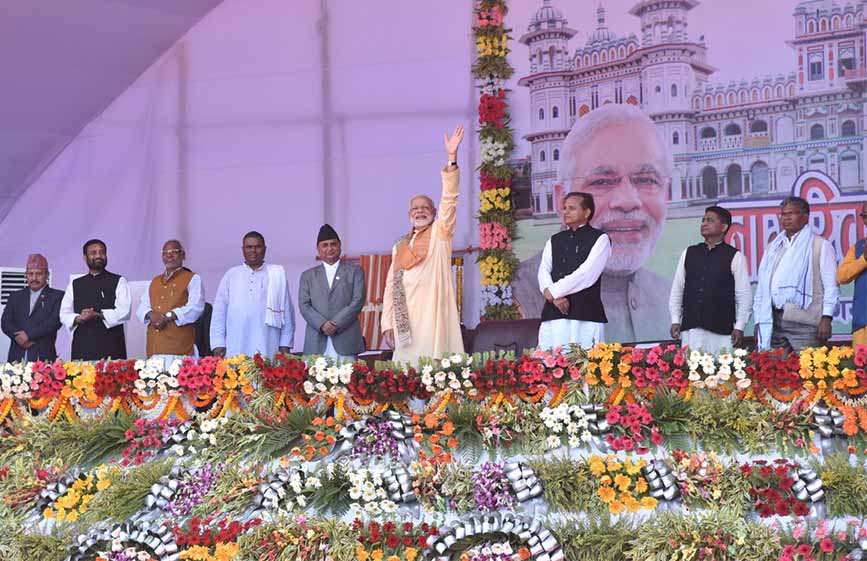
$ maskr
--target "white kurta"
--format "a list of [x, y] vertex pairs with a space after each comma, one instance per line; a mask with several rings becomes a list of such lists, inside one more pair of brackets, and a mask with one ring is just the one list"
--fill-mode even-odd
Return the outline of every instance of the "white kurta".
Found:
[[[339, 362], [353, 362], [357, 358], [356, 355], [339, 355], [334, 347], [332, 337], [328, 336], [326, 344], [325, 355]], [[324, 268], [329, 289], [331, 289], [333, 282], [340, 264], [340, 260], [333, 264], [323, 263], [322, 265]]]
[[[539, 290], [543, 293], [547, 288], [555, 299], [579, 292], [593, 285], [599, 278], [603, 272], [611, 251], [610, 241], [607, 235], [601, 235], [594, 244], [586, 260], [574, 271], [556, 282], [552, 280], [551, 273], [553, 268], [552, 259], [552, 248], [550, 238], [546, 243], [542, 256], [538, 273]], [[604, 338], [604, 323], [567, 319], [542, 321], [539, 329], [538, 342], [541, 349], [552, 349], [559, 346], [565, 349], [571, 344], [576, 344], [588, 350]]]
[[[735, 283], [735, 321], [733, 329], [743, 331], [750, 317], [752, 306], [752, 292], [746, 259], [742, 252], [738, 251], [734, 256], [731, 263], [731, 270]], [[693, 349], [699, 350], [718, 355], [723, 349], [732, 349], [731, 334], [719, 334], [700, 328], [693, 328], [681, 332], [681, 345]], [[686, 249], [680, 257], [672, 284], [669, 302], [669, 308], [672, 324], [680, 324], [682, 317], [683, 296], [685, 285], [685, 265]]]
[[[115, 292], [115, 307], [101, 310], [102, 317], [102, 321], [106, 328], [110, 329], [124, 323], [129, 320], [131, 313], [131, 296], [129, 286], [127, 281], [122, 275], [119, 279]], [[66, 289], [61, 303], [60, 316], [61, 323], [72, 333], [76, 330], [75, 319], [78, 315], [74, 310], [74, 293], [72, 281], [71, 280]]]
[[294, 328], [295, 316], [288, 285], [280, 288], [286, 292], [286, 300], [288, 304], [282, 330], [265, 324], [269, 277], [266, 264], [255, 270], [244, 264], [234, 267], [226, 272], [220, 282], [213, 306], [210, 330], [211, 348], [225, 347], [227, 357], [243, 354], [250, 356], [258, 352], [265, 356], [271, 356], [278, 352], [279, 347], [292, 347], [294, 338]]

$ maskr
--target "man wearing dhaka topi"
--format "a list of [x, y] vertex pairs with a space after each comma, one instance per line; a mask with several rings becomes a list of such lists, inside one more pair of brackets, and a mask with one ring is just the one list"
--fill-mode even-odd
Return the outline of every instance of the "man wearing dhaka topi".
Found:
[[452, 240], [455, 228], [457, 199], [459, 194], [460, 174], [457, 164], [457, 152], [464, 134], [463, 125], [458, 125], [451, 136], [443, 135], [448, 164], [441, 172], [442, 186], [439, 213], [430, 198], [424, 195], [416, 195], [410, 200], [409, 217], [413, 228], [395, 244], [385, 286], [381, 324], [382, 334], [388, 345], [394, 349], [394, 361], [416, 363], [419, 357], [441, 357], [446, 354], [464, 352], [452, 273]]

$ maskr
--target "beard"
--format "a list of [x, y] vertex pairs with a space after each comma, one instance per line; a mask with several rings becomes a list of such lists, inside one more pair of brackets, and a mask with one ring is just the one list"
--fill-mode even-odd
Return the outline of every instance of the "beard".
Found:
[[[606, 214], [603, 220], [596, 227], [607, 233], [611, 242], [611, 253], [604, 269], [605, 274], [617, 276], [628, 276], [640, 269], [651, 254], [661, 233], [660, 223], [643, 210], [626, 213], [617, 212]], [[622, 226], [624, 222], [641, 223], [641, 226], [630, 231], [610, 231]]]
[[414, 229], [420, 229], [430, 225], [434, 220], [434, 216], [424, 219], [411, 220], [412, 225]]
[[88, 260], [87, 264], [90, 269], [94, 270], [101, 271], [105, 270], [107, 263], [107, 259], [95, 259], [93, 260]]

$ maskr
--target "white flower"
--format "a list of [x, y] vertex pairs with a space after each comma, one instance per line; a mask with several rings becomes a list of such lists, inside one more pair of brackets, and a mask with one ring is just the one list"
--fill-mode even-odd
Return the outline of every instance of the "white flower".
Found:
[[561, 445], [560, 438], [554, 435], [549, 435], [546, 440], [546, 443], [549, 449], [557, 448]]
[[428, 376], [430, 376], [433, 371], [433, 366], [430, 364], [426, 364], [422, 369], [422, 374]]
[[449, 387], [455, 390], [459, 390], [461, 388], [461, 384], [460, 381], [456, 380], [452, 380], [448, 383]]
[[751, 384], [751, 380], [746, 378], [742, 378], [744, 379], [738, 379], [736, 383], [735, 384], [738, 389], [744, 389], [750, 386]]
[[176, 444], [172, 446], [171, 450], [178, 456], [183, 456], [184, 452], [184, 448], [181, 444]]
[[441, 364], [441, 368], [443, 369], [447, 369], [451, 367], [451, 364], [449, 360], [447, 359], [442, 359]]
[[463, 357], [459, 354], [453, 354], [450, 358], [451, 363], [458, 364], [462, 363], [462, 359]]
[[358, 487], [352, 487], [349, 491], [350, 498], [354, 500], [357, 500], [362, 497], [363, 493], [361, 489]]
[[394, 513], [397, 509], [397, 505], [392, 501], [388, 500], [380, 501], [380, 506], [383, 512], [388, 513]]

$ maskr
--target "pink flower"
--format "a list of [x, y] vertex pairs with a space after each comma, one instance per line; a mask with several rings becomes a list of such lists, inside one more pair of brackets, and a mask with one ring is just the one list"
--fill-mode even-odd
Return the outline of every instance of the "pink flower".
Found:
[[826, 537], [820, 542], [819, 546], [822, 551], [826, 553], [832, 552], [834, 548], [834, 545], [831, 539]]

